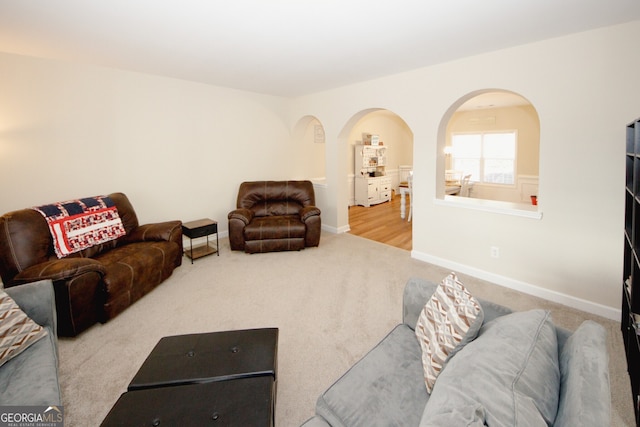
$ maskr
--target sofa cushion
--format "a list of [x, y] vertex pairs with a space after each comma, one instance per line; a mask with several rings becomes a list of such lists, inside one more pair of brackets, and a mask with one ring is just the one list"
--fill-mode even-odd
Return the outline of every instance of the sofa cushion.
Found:
[[0, 368], [0, 402], [4, 405], [58, 405], [62, 404], [58, 375], [58, 363], [55, 333], [50, 330], [47, 336], [36, 342], [16, 357], [10, 360]]
[[24, 351], [36, 342], [47, 335], [48, 331], [40, 325], [36, 323], [25, 314], [11, 297], [7, 293], [0, 289], [0, 366], [1, 366]]
[[306, 225], [300, 221], [299, 216], [267, 216], [265, 217], [254, 217], [252, 221], [244, 227], [244, 234], [245, 240], [281, 239], [292, 238], [304, 238], [306, 233]]
[[175, 259], [181, 257], [180, 248], [176, 243], [165, 241], [150, 241], [146, 242], [130, 243], [99, 255], [95, 259], [103, 264], [106, 272], [103, 279], [105, 296], [104, 305], [104, 320], [111, 319], [152, 290], [172, 274]]
[[412, 329], [403, 324], [397, 326], [374, 348], [353, 366], [327, 390], [318, 398], [315, 411], [333, 427], [346, 426], [352, 427], [397, 426], [414, 426], [418, 424], [428, 397], [422, 376], [421, 351]]
[[559, 408], [554, 427], [588, 426], [604, 426], [610, 423], [611, 402], [608, 369], [608, 358], [606, 332], [602, 326], [592, 321], [585, 321], [578, 328], [567, 340], [559, 356], [561, 379]]
[[332, 427], [321, 417], [317, 415], [313, 417], [304, 422], [300, 427]]
[[438, 427], [484, 427], [488, 426], [485, 424], [486, 416], [484, 408], [481, 404], [476, 403], [456, 408], [451, 408], [451, 412], [440, 412], [436, 414], [430, 414], [428, 421], [423, 418], [419, 427], [429, 426]]
[[[552, 424], [556, 416], [560, 383], [556, 331], [548, 311], [542, 310], [532, 310], [525, 312], [519, 312], [500, 317], [484, 325], [476, 339], [468, 344], [453, 357], [439, 376], [422, 416], [421, 427], [438, 425], [434, 421], [446, 415], [455, 416], [454, 411], [461, 408], [481, 406], [484, 411], [485, 423], [492, 426], [547, 426]], [[450, 419], [448, 425], [465, 425], [454, 422]]]
[[288, 239], [279, 238], [277, 239], [247, 240], [244, 249], [246, 253], [260, 253], [269, 252], [286, 251], [301, 250], [305, 248], [305, 238], [286, 238]]
[[424, 307], [418, 319], [415, 329], [415, 333], [422, 350], [422, 360], [426, 389], [429, 394], [432, 390], [436, 379], [450, 358], [468, 343], [476, 337], [483, 321], [483, 311], [478, 302], [457, 278], [456, 273], [450, 273], [440, 284]]
[[0, 405], [61, 405], [60, 387], [58, 381], [58, 367], [56, 325], [56, 311], [53, 285], [51, 280], [45, 280], [4, 289], [29, 317], [48, 331], [47, 336], [36, 342], [17, 356], [10, 360], [0, 368]]

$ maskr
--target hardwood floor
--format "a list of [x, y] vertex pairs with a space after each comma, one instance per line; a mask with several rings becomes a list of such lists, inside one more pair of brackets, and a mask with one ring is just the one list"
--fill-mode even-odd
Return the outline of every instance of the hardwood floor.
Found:
[[[349, 217], [350, 233], [356, 235], [406, 250], [412, 250], [412, 223], [400, 218], [400, 196], [396, 195], [391, 201], [369, 207], [353, 206], [349, 207]], [[407, 210], [406, 214], [408, 215], [409, 200], [407, 200]]]

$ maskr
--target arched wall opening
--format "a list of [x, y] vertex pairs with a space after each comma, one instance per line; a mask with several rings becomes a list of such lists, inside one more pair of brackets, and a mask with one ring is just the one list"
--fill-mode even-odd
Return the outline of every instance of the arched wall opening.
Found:
[[294, 158], [298, 159], [296, 168], [298, 174], [301, 179], [308, 179], [318, 184], [324, 183], [326, 179], [326, 153], [325, 134], [324, 127], [318, 118], [310, 115], [301, 118], [296, 124], [293, 129], [293, 138], [297, 152]]
[[[381, 174], [389, 178], [391, 185], [390, 195], [397, 197], [400, 179], [399, 166], [412, 167], [413, 163], [413, 132], [402, 118], [390, 110], [379, 108], [373, 108], [360, 111], [352, 116], [343, 127], [339, 135], [339, 141], [344, 151], [340, 150], [347, 158], [345, 170], [348, 202], [346, 206], [347, 210], [352, 206], [358, 204], [356, 198], [356, 177], [361, 174], [361, 168], [356, 167], [356, 158], [355, 151], [357, 145], [363, 144], [363, 134], [369, 134], [378, 136], [381, 145], [384, 149], [386, 162], [383, 166], [376, 168], [376, 173]], [[407, 222], [398, 215], [394, 220]], [[390, 200], [379, 203], [390, 203]]]
[[538, 193], [540, 150], [540, 121], [536, 109], [526, 98], [514, 92], [501, 89], [484, 89], [469, 93], [453, 103], [442, 118], [438, 131], [436, 181], [436, 199], [450, 201], [471, 207], [480, 206], [499, 209], [511, 209], [538, 212], [537, 201], [541, 198]]

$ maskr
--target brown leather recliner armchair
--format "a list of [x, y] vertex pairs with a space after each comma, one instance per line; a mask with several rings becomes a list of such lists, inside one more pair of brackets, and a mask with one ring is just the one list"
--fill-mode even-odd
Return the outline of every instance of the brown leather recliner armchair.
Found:
[[105, 322], [114, 317], [154, 288], [172, 274], [173, 270], [181, 264], [183, 249], [181, 221], [171, 221], [153, 224], [139, 225], [137, 216], [126, 195], [122, 193], [113, 193], [109, 196], [116, 206], [126, 234], [116, 240], [109, 241], [60, 258], [55, 255], [52, 237], [45, 219], [40, 213], [32, 209], [24, 209], [8, 213], [0, 217], [0, 275], [5, 287], [9, 287], [50, 278], [54, 285], [58, 323], [58, 336], [75, 336], [97, 322]]
[[237, 208], [228, 214], [229, 234], [230, 246], [232, 250], [243, 250], [248, 253], [270, 252], [275, 251], [298, 250], [319, 245], [321, 230], [321, 212], [315, 205], [315, 194], [311, 181], [256, 181], [254, 182], [243, 182], [240, 186], [237, 199]]

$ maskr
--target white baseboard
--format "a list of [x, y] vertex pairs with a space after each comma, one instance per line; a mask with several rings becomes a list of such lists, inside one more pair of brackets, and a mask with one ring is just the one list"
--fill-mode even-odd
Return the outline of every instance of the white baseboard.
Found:
[[346, 225], [338, 228], [333, 226], [325, 225], [327, 224], [322, 224], [321, 227], [322, 230], [329, 232], [333, 234], [338, 234], [345, 233], [350, 231], [350, 229], [349, 225]]
[[433, 264], [478, 278], [511, 289], [561, 304], [609, 319], [619, 321], [621, 318], [621, 310], [606, 306], [558, 292], [540, 287], [535, 285], [500, 275], [434, 256], [416, 251], [411, 251], [411, 257], [418, 260]]

